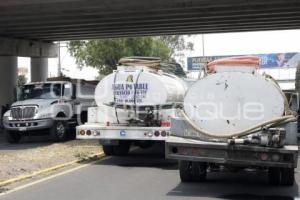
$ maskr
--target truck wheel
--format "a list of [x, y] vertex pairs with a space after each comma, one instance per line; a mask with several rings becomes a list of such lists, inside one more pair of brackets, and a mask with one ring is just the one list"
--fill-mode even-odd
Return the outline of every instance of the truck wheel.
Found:
[[192, 162], [192, 176], [193, 180], [198, 182], [202, 182], [206, 180], [207, 172], [207, 164], [203, 162]]
[[102, 147], [105, 154], [105, 155], [110, 156], [110, 155], [114, 155], [114, 150], [113, 146], [109, 145], [103, 145], [103, 147]]
[[274, 185], [279, 185], [281, 180], [281, 173], [280, 169], [275, 167], [272, 167], [268, 169], [268, 178], [269, 184]]
[[11, 131], [5, 131], [5, 133], [6, 139], [8, 143], [15, 144], [19, 143], [21, 139], [21, 135], [17, 132]]
[[281, 184], [285, 186], [292, 186], [294, 183], [295, 178], [294, 175], [294, 169], [292, 168], [282, 168], [281, 171]]
[[55, 121], [52, 128], [50, 130], [50, 134], [55, 138], [53, 139], [57, 142], [61, 142], [66, 140], [67, 138], [67, 125], [66, 121]]
[[190, 161], [186, 161], [180, 160], [179, 163], [179, 168], [180, 178], [182, 182], [189, 182], [193, 181], [192, 174], [192, 162]]
[[128, 141], [124, 141], [120, 140], [118, 145], [114, 146], [113, 145], [114, 155], [119, 156], [126, 156], [128, 154], [130, 147], [130, 142]]

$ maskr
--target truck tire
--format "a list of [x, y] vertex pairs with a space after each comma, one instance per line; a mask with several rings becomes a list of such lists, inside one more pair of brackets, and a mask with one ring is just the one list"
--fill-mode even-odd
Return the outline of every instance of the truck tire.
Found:
[[201, 182], [205, 181], [207, 176], [207, 163], [201, 162], [192, 162], [192, 177], [194, 181]]
[[278, 186], [280, 184], [281, 180], [281, 170], [278, 168], [274, 167], [270, 167], [268, 170], [268, 178], [269, 184]]
[[61, 142], [65, 141], [68, 137], [68, 129], [67, 122], [63, 120], [55, 121], [52, 128], [50, 129], [50, 133], [53, 137], [56, 142]]
[[109, 145], [103, 145], [102, 149], [103, 147], [103, 151], [107, 157], [108, 156], [114, 155], [114, 150], [113, 146]]
[[124, 141], [120, 140], [118, 145], [114, 146], [113, 147], [114, 155], [119, 156], [126, 156], [128, 154], [130, 147], [130, 142], [128, 141]]
[[288, 186], [293, 186], [295, 180], [294, 173], [294, 169], [292, 168], [282, 168], [281, 171], [281, 185]]
[[21, 135], [17, 132], [13, 131], [5, 131], [5, 136], [8, 143], [15, 144], [19, 143], [21, 139]]
[[179, 163], [179, 170], [180, 178], [182, 182], [189, 182], [193, 181], [192, 170], [192, 162], [190, 161], [186, 161], [180, 160]]

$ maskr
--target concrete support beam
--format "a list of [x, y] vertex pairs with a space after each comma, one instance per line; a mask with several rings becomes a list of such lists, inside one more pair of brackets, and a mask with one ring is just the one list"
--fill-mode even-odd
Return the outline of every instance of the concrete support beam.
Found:
[[46, 81], [46, 80], [48, 77], [48, 58], [31, 58], [31, 82], [33, 82]]
[[16, 39], [12, 38], [0, 37], [0, 56], [9, 56], [30, 57], [39, 57], [50, 58], [57, 57], [58, 47], [56, 44], [49, 42], [43, 42], [30, 40]]
[[0, 108], [5, 105], [13, 103], [16, 97], [16, 93], [17, 73], [17, 57], [15, 56], [0, 56]]

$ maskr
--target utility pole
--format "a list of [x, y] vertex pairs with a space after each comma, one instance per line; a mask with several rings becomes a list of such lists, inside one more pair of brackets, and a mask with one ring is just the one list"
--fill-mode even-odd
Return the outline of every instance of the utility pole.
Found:
[[61, 66], [61, 51], [60, 53], [61, 44], [59, 40], [58, 45], [58, 77], [61, 77], [62, 76], [62, 72], [61, 69], [62, 71]]
[[205, 45], [204, 34], [202, 34], [202, 46], [203, 56], [205, 56]]

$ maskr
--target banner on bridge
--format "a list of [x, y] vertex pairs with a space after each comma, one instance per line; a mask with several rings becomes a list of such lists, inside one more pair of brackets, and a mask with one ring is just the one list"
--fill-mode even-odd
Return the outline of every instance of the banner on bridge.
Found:
[[[251, 54], [251, 56], [257, 56], [260, 58], [260, 62], [261, 68], [265, 69], [278, 68], [293, 68], [297, 67], [298, 63], [299, 61], [300, 63], [300, 53], [274, 53], [272, 54]], [[231, 55], [227, 56], [208, 56], [192, 57], [188, 57], [187, 59], [187, 63], [188, 71], [197, 71], [203, 68], [207, 63], [217, 59], [228, 57], [237, 56], [237, 55]]]

